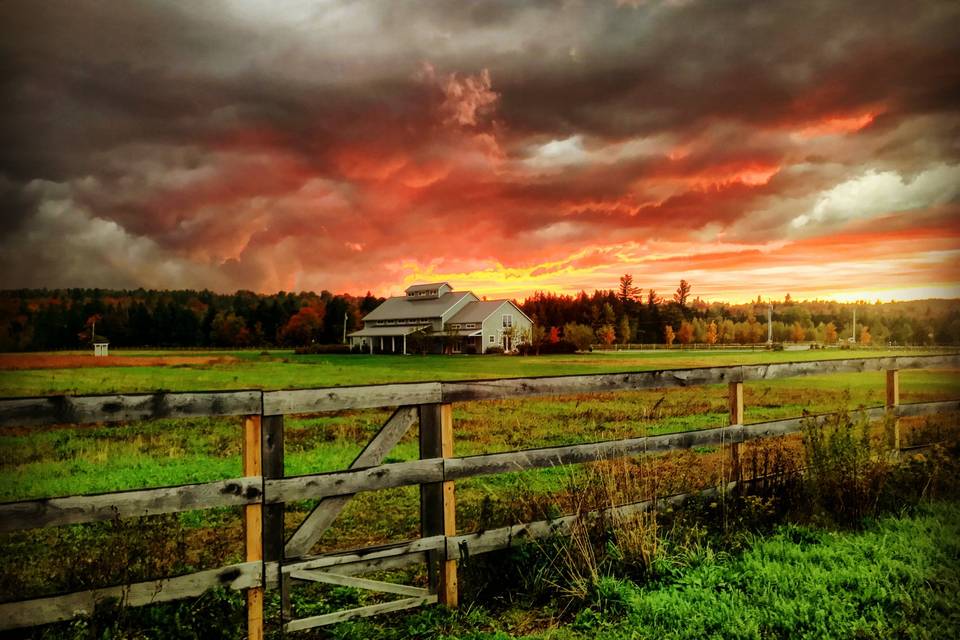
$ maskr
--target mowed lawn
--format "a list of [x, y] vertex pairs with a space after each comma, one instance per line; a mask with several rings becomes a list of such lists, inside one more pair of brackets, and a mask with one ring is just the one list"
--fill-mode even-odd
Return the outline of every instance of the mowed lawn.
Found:
[[[67, 368], [13, 368], [18, 354], [0, 355], [0, 397], [36, 395], [239, 389], [252, 388], [274, 389], [303, 388], [433, 380], [454, 380], [601, 373], [829, 359], [909, 355], [910, 351], [873, 349], [829, 350], [780, 352], [764, 351], [694, 351], [598, 352], [587, 354], [524, 357], [495, 355], [475, 356], [297, 355], [289, 351], [127, 351], [115, 352], [108, 366], [71, 366]], [[176, 364], [155, 366], [123, 366], [125, 358], [131, 362], [164, 357], [176, 358]], [[76, 361], [78, 352], [45, 354], [53, 365], [61, 358]], [[106, 364], [89, 355], [89, 365]]]

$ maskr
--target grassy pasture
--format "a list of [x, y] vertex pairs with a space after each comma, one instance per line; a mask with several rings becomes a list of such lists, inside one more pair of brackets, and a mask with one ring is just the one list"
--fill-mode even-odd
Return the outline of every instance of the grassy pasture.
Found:
[[[126, 392], [219, 390], [249, 388], [282, 389], [433, 380], [448, 380], [600, 373], [809, 360], [905, 355], [912, 352], [901, 350], [864, 349], [850, 350], [824, 350], [787, 352], [753, 351], [700, 351], [598, 352], [587, 354], [530, 357], [488, 356], [296, 355], [289, 351], [121, 351], [107, 359], [96, 359], [88, 354], [87, 366], [76, 366], [77, 352], [45, 354], [50, 361], [41, 368], [26, 369], [15, 367], [19, 354], [0, 355], [0, 396], [16, 396]], [[165, 357], [175, 359], [171, 366], [123, 366], [125, 360], [132, 362]], [[56, 368], [57, 358], [70, 362], [70, 367]], [[97, 366], [104, 360], [109, 360], [109, 366]]]
[[[0, 396], [25, 395], [242, 388], [281, 388], [402, 381], [609, 372], [860, 356], [903, 355], [902, 351], [859, 350], [811, 352], [651, 352], [527, 358], [500, 356], [297, 356], [288, 352], [176, 352], [177, 365], [0, 370]], [[103, 425], [0, 429], [0, 501], [209, 481], [241, 475], [241, 422], [235, 418], [206, 418]], [[204, 568], [241, 560], [242, 534], [238, 509], [224, 509], [120, 522], [24, 532], [0, 537], [0, 547], [10, 551], [0, 561], [0, 600], [64, 591]], [[716, 427], [726, 422], [726, 387], [715, 386], [455, 404], [455, 455], [464, 455]], [[569, 512], [581, 466], [468, 479], [457, 484], [458, 526], [463, 532]], [[820, 375], [745, 384], [746, 419], [755, 422], [884, 403], [883, 373]], [[345, 468], [388, 416], [390, 411], [370, 410], [286, 417], [286, 475], [297, 475]], [[418, 536], [418, 494], [415, 486], [360, 495], [353, 500], [321, 542], [323, 550]], [[659, 495], [708, 486], [718, 482], [727, 452], [707, 450], [660, 456], [650, 471]], [[912, 402], [960, 398], [960, 375], [953, 371], [902, 371], [901, 401]], [[905, 420], [904, 442], [937, 440], [939, 425]], [[388, 457], [391, 462], [417, 458], [415, 429]], [[288, 505], [286, 526], [291, 532], [313, 505], [307, 502]], [[124, 352], [116, 357], [165, 357], [167, 352]], [[203, 365], [183, 362], [192, 356], [205, 359]], [[762, 455], [752, 444], [745, 459]], [[159, 565], [148, 558], [163, 555]], [[87, 568], [78, 579], [77, 566]]]

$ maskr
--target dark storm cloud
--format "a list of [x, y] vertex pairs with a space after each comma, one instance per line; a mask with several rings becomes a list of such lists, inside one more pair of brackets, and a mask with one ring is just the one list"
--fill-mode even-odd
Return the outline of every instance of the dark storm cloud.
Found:
[[[82, 272], [41, 245], [59, 226], [83, 237], [80, 253], [90, 258], [119, 244], [130, 250], [103, 264], [102, 277], [119, 272], [116, 281], [165, 285], [195, 270], [197, 280], [219, 287], [384, 286], [410, 272], [406, 262], [440, 259], [467, 271], [493, 258], [508, 266], [547, 263], [582, 246], [633, 241], [638, 235], [683, 243], [720, 234], [753, 242], [824, 233], [847, 183], [874, 198], [916, 208], [953, 201], [952, 168], [960, 159], [960, 44], [960, 6], [955, 3], [721, 2], [320, 2], [114, 3], [86, 1], [54, 3], [7, 2], [0, 6], [3, 124], [0, 133], [0, 196], [8, 249], [31, 242], [48, 263], [41, 271], [51, 284], [76, 283]], [[587, 267], [583, 259], [543, 267], [537, 274]], [[923, 224], [945, 224], [942, 211]], [[857, 209], [874, 216], [885, 204]], [[338, 265], [347, 260], [353, 268], [349, 279]], [[6, 268], [3, 285], [18, 285]], [[450, 234], [442, 249], [431, 238]]]

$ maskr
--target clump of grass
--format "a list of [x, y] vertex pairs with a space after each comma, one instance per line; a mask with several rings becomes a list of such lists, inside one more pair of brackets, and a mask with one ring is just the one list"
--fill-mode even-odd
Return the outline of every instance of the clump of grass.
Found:
[[820, 420], [810, 419], [803, 426], [803, 436], [805, 469], [805, 484], [814, 518], [841, 524], [856, 524], [865, 517], [877, 515], [881, 494], [894, 466], [886, 437], [880, 438], [873, 437], [869, 421], [864, 417], [841, 412]]

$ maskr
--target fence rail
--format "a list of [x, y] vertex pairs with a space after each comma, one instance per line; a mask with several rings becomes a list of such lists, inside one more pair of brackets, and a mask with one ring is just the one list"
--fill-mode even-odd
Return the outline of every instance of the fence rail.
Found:
[[[740, 446], [747, 441], [796, 433], [806, 420], [823, 420], [827, 416], [807, 416], [753, 424], [743, 424], [743, 382], [830, 373], [886, 371], [886, 405], [862, 410], [867, 419], [894, 417], [893, 446], [900, 448], [896, 418], [960, 411], [960, 401], [899, 404], [899, 369], [960, 368], [960, 354], [796, 362], [603, 374], [445, 382], [428, 382], [282, 391], [199, 392], [0, 399], [0, 427], [216, 416], [244, 416], [244, 477], [200, 484], [0, 503], [0, 533], [29, 529], [237, 505], [244, 507], [246, 562], [172, 578], [0, 604], [0, 630], [45, 624], [91, 613], [99, 601], [115, 597], [132, 607], [196, 596], [213, 586], [246, 591], [249, 638], [263, 638], [263, 589], [280, 587], [284, 605], [281, 623], [290, 631], [437, 602], [455, 606], [458, 594], [456, 564], [461, 558], [515, 545], [522, 540], [566, 532], [578, 515], [457, 535], [454, 516], [454, 483], [465, 478], [709, 446], [730, 446], [733, 479], [706, 492], [723, 492], [738, 485]], [[451, 402], [693, 386], [725, 383], [729, 386], [729, 423], [709, 429], [454, 458]], [[347, 470], [283, 478], [283, 415], [382, 407], [399, 407]], [[355, 493], [411, 485], [421, 485], [421, 538], [401, 543], [312, 556], [309, 551]], [[297, 620], [290, 618], [288, 592], [292, 580], [321, 582], [369, 589], [406, 596], [400, 600]], [[424, 562], [431, 568], [429, 590], [354, 577], [359, 574]], [[419, 424], [421, 460], [382, 464], [388, 453], [414, 424]], [[289, 540], [283, 538], [284, 503], [307, 499], [320, 501]], [[684, 500], [686, 494], [612, 508], [626, 513]]]

